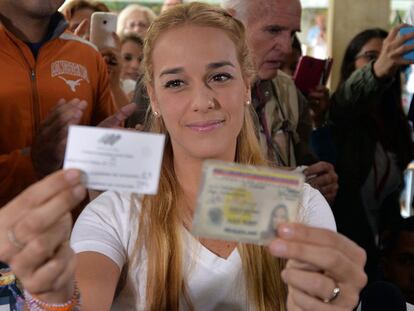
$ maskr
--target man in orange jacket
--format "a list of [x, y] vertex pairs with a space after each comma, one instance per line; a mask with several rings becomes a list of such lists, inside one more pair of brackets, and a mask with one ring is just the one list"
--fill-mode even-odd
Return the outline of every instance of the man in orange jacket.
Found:
[[[66, 30], [67, 24], [63, 17], [57, 10], [65, 0], [2, 0], [0, 4], [0, 168], [0, 206], [4, 205], [32, 183], [61, 167], [65, 148], [68, 126], [72, 124], [96, 125], [113, 114], [115, 109], [108, 84], [108, 77], [104, 60], [91, 44], [75, 36]], [[128, 107], [109, 119], [109, 125], [115, 125], [124, 119], [124, 114], [128, 114]]]

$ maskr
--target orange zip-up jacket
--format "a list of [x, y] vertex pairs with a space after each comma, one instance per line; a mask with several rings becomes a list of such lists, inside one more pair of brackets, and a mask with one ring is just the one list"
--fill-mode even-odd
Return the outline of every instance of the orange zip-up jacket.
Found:
[[30, 147], [36, 132], [51, 110], [61, 98], [68, 101], [75, 98], [87, 101], [88, 105], [83, 115], [81, 125], [96, 125], [101, 121], [115, 112], [115, 106], [111, 96], [106, 65], [98, 51], [89, 43], [65, 30], [67, 25], [60, 13], [56, 13], [55, 18], [59, 19], [50, 40], [42, 45], [35, 60], [29, 47], [0, 24], [0, 207], [37, 180], [30, 156]]

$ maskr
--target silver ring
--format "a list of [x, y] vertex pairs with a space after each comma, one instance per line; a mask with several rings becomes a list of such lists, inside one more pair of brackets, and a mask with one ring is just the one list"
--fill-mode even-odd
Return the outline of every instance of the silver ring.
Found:
[[336, 286], [333, 290], [330, 297], [328, 298], [323, 300], [324, 303], [329, 303], [336, 299], [339, 296], [340, 292], [340, 288]]
[[22, 243], [18, 241], [14, 232], [13, 228], [7, 230], [7, 234], [9, 242], [18, 249], [21, 250], [25, 247], [25, 244]]

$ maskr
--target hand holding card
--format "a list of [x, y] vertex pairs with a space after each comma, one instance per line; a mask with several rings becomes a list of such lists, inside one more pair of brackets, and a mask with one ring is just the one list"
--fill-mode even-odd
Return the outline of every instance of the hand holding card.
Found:
[[215, 161], [205, 161], [203, 168], [203, 176], [192, 227], [192, 233], [196, 236], [258, 244], [266, 244], [275, 238], [278, 225], [284, 222], [296, 220], [303, 183], [303, 175], [292, 171], [278, 170], [266, 167], [255, 167]]
[[91, 189], [100, 190], [129, 191], [144, 194], [155, 194], [157, 193], [165, 135], [154, 134], [115, 129], [111, 129], [82, 126], [70, 126], [64, 164], [64, 168], [76, 168], [85, 172], [87, 178], [86, 186]]

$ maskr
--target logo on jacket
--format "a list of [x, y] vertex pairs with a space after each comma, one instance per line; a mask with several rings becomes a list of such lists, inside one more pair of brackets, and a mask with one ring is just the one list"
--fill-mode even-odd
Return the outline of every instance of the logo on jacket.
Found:
[[[77, 88], [83, 80], [89, 83], [89, 79], [88, 72], [85, 66], [75, 63], [63, 60], [58, 60], [51, 64], [51, 77], [57, 77], [64, 81], [68, 86], [72, 92], [76, 92]], [[75, 79], [71, 78], [66, 76], [75, 76]], [[64, 74], [66, 77], [63, 77]]]
[[76, 92], [76, 87], [80, 85], [80, 83], [82, 80], [83, 79], [73, 80], [68, 80], [61, 76], [58, 76], [58, 78], [62, 79], [70, 88], [72, 92]]

